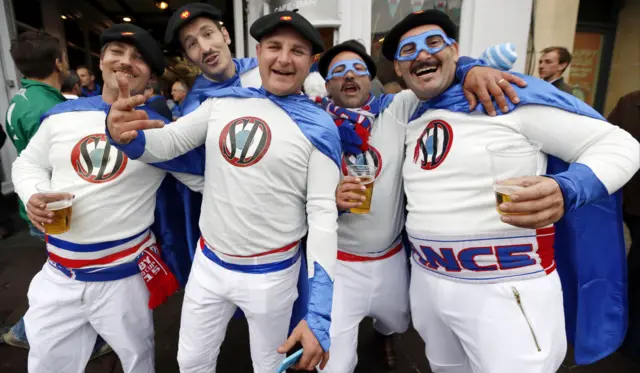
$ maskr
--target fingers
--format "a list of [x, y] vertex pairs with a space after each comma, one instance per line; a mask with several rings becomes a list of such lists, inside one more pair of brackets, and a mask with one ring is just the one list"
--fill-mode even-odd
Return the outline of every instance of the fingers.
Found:
[[298, 363], [294, 367], [294, 369], [311, 371], [315, 369], [321, 361], [323, 357], [323, 350], [319, 345], [314, 347], [307, 347], [303, 345], [304, 351]]
[[463, 89], [463, 91], [464, 95], [468, 102], [470, 111], [473, 111], [476, 107], [478, 102], [475, 95], [466, 89]]
[[488, 92], [487, 89], [486, 84], [479, 88], [478, 88], [477, 92], [475, 92], [480, 102], [485, 109], [489, 116], [495, 116], [496, 114], [491, 97]]
[[515, 90], [511, 84], [506, 79], [502, 78], [503, 79], [499, 80], [500, 84], [499, 85], [509, 99], [513, 104], [517, 104], [521, 101], [520, 100]]
[[329, 360], [330, 356], [330, 352], [328, 351], [323, 353], [322, 361], [319, 368], [322, 370], [325, 368]]
[[[505, 79], [507, 82], [516, 84], [517, 85], [522, 88], [526, 87], [527, 85], [526, 81], [514, 75], [507, 72], [502, 72], [502, 79]], [[512, 99], [512, 102], [517, 103], [513, 101]]]
[[496, 81], [491, 79], [487, 84], [487, 88], [489, 92], [495, 101], [498, 107], [504, 113], [508, 112], [508, 108], [505, 96], [504, 95], [502, 87], [506, 84], [499, 85]]
[[499, 206], [499, 210], [505, 213], [520, 214], [532, 214], [544, 211], [550, 209], [554, 210], [563, 208], [563, 199], [555, 194], [551, 194], [541, 198], [516, 203], [510, 202], [504, 203]]
[[564, 213], [563, 209], [547, 209], [538, 213], [522, 215], [515, 215], [501, 216], [501, 220], [505, 223], [522, 228], [535, 229], [544, 227], [554, 223], [561, 219]]
[[45, 233], [45, 229], [43, 224], [45, 223], [49, 224], [52, 223], [51, 219], [46, 218], [38, 217], [31, 213], [31, 212], [28, 207], [27, 210], [27, 215], [33, 226], [34, 226], [39, 230]]
[[123, 144], [127, 144], [134, 140], [137, 136], [138, 135], [138, 131], [134, 130], [133, 131], [129, 131], [122, 133], [118, 142], [118, 143]]
[[[165, 125], [162, 121], [158, 120], [137, 120], [129, 122], [121, 126], [121, 132], [117, 142], [122, 143], [128, 143], [137, 137], [138, 133], [137, 131], [157, 128], [161, 128]], [[113, 140], [116, 140], [115, 136]]]
[[119, 98], [116, 102], [114, 102], [111, 108], [111, 111], [115, 111], [122, 112], [133, 111], [137, 107], [145, 103], [147, 99], [145, 95], [135, 95], [135, 96], [122, 99]]
[[124, 100], [129, 98], [130, 96], [129, 86], [129, 82], [127, 74], [119, 71], [115, 73], [119, 89], [119, 93], [118, 100]]
[[277, 349], [278, 353], [283, 354], [287, 353], [298, 341], [300, 338], [300, 334], [299, 330], [295, 330], [298, 328], [294, 329], [290, 337]]
[[560, 187], [554, 179], [546, 177], [535, 177], [533, 181], [532, 179], [526, 180], [532, 184], [525, 184], [526, 187], [511, 194], [511, 201], [516, 202], [531, 201], [541, 199], [554, 194], [562, 200], [562, 193]]

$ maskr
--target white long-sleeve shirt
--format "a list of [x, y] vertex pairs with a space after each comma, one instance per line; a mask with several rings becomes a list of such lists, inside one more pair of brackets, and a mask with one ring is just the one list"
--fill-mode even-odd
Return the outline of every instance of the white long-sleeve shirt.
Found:
[[[353, 254], [369, 257], [383, 256], [386, 251], [393, 248], [405, 224], [405, 214], [404, 193], [402, 179], [402, 165], [404, 157], [404, 144], [406, 125], [410, 114], [415, 110], [419, 103], [417, 97], [409, 90], [405, 90], [395, 96], [387, 108], [381, 112], [372, 125], [369, 141], [370, 150], [364, 154], [367, 160], [367, 164], [375, 164], [378, 168], [374, 184], [370, 211], [366, 214], [359, 214], [347, 213], [341, 215], [338, 220], [338, 246], [340, 250]], [[353, 164], [357, 162], [357, 157], [353, 155], [343, 155], [342, 164], [343, 175], [347, 176], [347, 164]]]
[[[491, 117], [477, 113], [470, 114], [438, 110], [428, 111], [419, 118], [408, 124], [405, 144], [406, 152], [403, 170], [404, 185], [408, 204], [407, 230], [414, 246], [414, 260], [423, 267], [444, 276], [471, 280], [534, 276], [554, 269], [552, 241], [547, 238], [553, 233], [547, 228], [538, 231], [519, 228], [503, 223], [497, 211], [489, 155], [485, 147], [493, 141], [525, 138], [540, 142], [544, 153], [556, 156], [567, 162], [584, 164], [590, 168], [611, 194], [624, 185], [638, 169], [640, 164], [640, 146], [627, 132], [606, 122], [547, 106], [525, 105], [505, 115]], [[539, 174], [545, 172], [546, 156], [539, 168]], [[425, 159], [429, 167], [420, 167]], [[487, 267], [480, 271], [475, 265]], [[513, 264], [506, 264], [505, 260], [511, 260]], [[470, 255], [472, 248], [475, 256]]]
[[[13, 165], [12, 177], [16, 192], [26, 205], [37, 191], [36, 184], [50, 181], [52, 188], [68, 188], [69, 192], [74, 194], [70, 230], [54, 237], [61, 240], [77, 244], [93, 244], [120, 240], [134, 236], [148, 229], [153, 224], [157, 190], [166, 174], [161, 170], [142, 162], [129, 159], [125, 154], [109, 144], [104, 133], [105, 113], [101, 111], [78, 111], [52, 115], [43, 121], [38, 131]], [[86, 252], [73, 252], [48, 245], [49, 250], [61, 258], [72, 260], [97, 260], [131, 247], [131, 245], [116, 245], [105, 250]], [[175, 177], [195, 190], [202, 190], [203, 177], [174, 173]], [[113, 265], [135, 258], [135, 252], [105, 265]], [[153, 244], [153, 237], [146, 243]], [[131, 240], [133, 246], [139, 241]], [[135, 239], [142, 240], [146, 237], [142, 236]]]
[[[171, 159], [206, 143], [205, 185], [200, 223], [202, 235], [207, 244], [224, 259], [242, 257], [260, 257], [262, 261], [270, 261], [268, 253], [302, 239], [308, 230], [307, 251], [311, 278], [313, 274], [313, 262], [318, 260], [332, 278], [337, 246], [337, 211], [335, 203], [335, 190], [340, 177], [335, 163], [320, 151], [308, 140], [295, 122], [280, 108], [268, 99], [258, 98], [226, 98], [209, 98], [195, 111], [164, 128], [144, 131], [146, 148], [139, 160], [151, 163]], [[273, 261], [283, 259], [281, 254], [274, 257]]]

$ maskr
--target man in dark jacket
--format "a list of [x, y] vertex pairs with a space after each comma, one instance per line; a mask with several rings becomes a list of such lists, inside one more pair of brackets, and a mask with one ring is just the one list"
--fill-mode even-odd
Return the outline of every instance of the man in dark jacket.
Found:
[[[623, 190], [623, 218], [630, 232], [632, 242], [628, 258], [628, 279], [629, 323], [625, 340], [622, 349], [624, 355], [640, 362], [640, 171], [626, 184]], [[640, 140], [640, 89], [626, 95], [621, 98], [607, 120], [630, 133], [636, 140]]]

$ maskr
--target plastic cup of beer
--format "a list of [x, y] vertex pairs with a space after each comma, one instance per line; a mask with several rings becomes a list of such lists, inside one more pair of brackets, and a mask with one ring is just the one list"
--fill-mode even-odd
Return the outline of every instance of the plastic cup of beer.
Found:
[[348, 165], [348, 174], [359, 178], [362, 185], [366, 187], [365, 191], [360, 190], [354, 192], [365, 196], [365, 199], [359, 207], [352, 208], [350, 209], [351, 213], [360, 214], [366, 214], [370, 211], [373, 189], [375, 176], [378, 168], [374, 165]]
[[61, 198], [55, 201], [51, 201], [46, 204], [46, 210], [52, 211], [54, 215], [51, 219], [51, 223], [44, 222], [45, 233], [49, 235], [55, 235], [67, 232], [70, 228], [72, 212], [72, 195], [71, 188], [56, 188], [52, 187], [50, 182], [45, 182], [35, 185], [39, 193], [54, 194], [59, 194]]
[[512, 180], [513, 179], [528, 176], [534, 176], [538, 174], [538, 170], [541, 155], [540, 151], [541, 147], [540, 143], [523, 138], [516, 140], [502, 140], [491, 143], [486, 148], [490, 155], [491, 168], [493, 176], [493, 188], [495, 195], [497, 211], [501, 214], [511, 214], [499, 211], [499, 205], [505, 202], [510, 202], [513, 193], [525, 187]]

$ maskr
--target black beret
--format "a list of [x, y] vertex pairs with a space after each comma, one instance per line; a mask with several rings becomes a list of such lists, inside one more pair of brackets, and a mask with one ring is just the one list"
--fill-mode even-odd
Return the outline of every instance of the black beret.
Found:
[[132, 24], [115, 24], [101, 33], [100, 40], [101, 47], [110, 42], [119, 41], [132, 43], [136, 47], [146, 63], [150, 66], [150, 68], [157, 76], [161, 76], [164, 72], [165, 64], [163, 53], [159, 45], [151, 35], [145, 30]]
[[318, 71], [325, 80], [328, 74], [329, 65], [334, 58], [339, 54], [343, 52], [348, 51], [358, 54], [364, 61], [371, 75], [371, 79], [375, 78], [377, 71], [375, 63], [366, 51], [364, 46], [356, 40], [349, 40], [329, 48], [320, 58], [318, 62]]
[[250, 27], [250, 35], [259, 42], [265, 36], [270, 34], [276, 29], [282, 26], [290, 26], [299, 33], [312, 44], [312, 55], [322, 53], [325, 49], [322, 37], [318, 31], [308, 20], [298, 13], [290, 11], [281, 11], [266, 15], [256, 20]]
[[198, 17], [206, 17], [219, 22], [222, 18], [222, 12], [217, 8], [211, 5], [203, 3], [192, 3], [183, 6], [172, 14], [168, 22], [165, 37], [165, 44], [171, 44], [182, 26]]
[[388, 60], [393, 61], [401, 38], [404, 34], [414, 28], [425, 25], [436, 25], [442, 28], [447, 36], [455, 40], [457, 39], [457, 27], [447, 14], [441, 11], [433, 9], [415, 12], [410, 14], [397, 24], [388, 32], [383, 41], [382, 49], [382, 53]]

